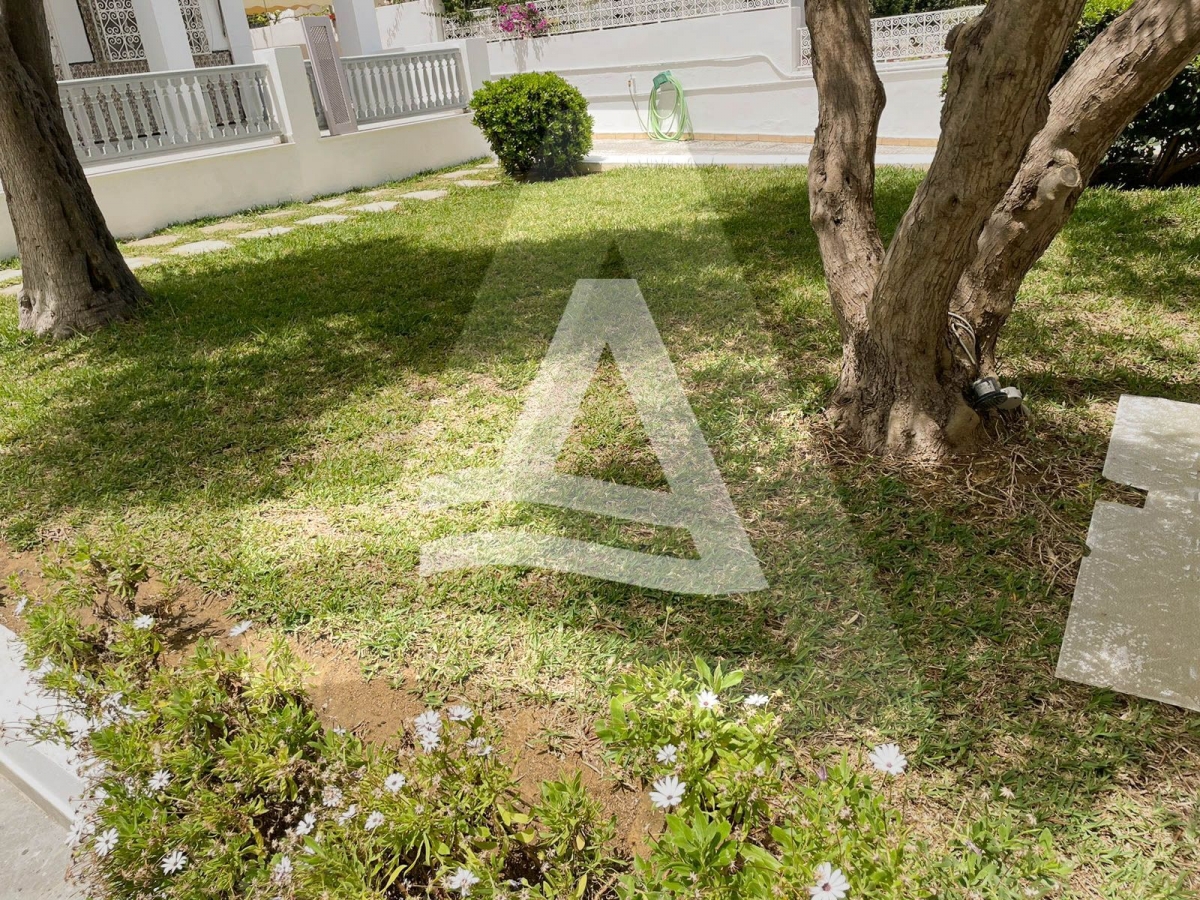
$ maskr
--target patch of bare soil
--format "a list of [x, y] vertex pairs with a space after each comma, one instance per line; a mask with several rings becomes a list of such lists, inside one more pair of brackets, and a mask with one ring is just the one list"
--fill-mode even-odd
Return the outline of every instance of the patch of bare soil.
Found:
[[[648, 837], [662, 831], [663, 817], [652, 808], [646, 792], [621, 780], [603, 758], [600, 745], [590, 726], [565, 706], [532, 707], [507, 703], [499, 697], [484, 710], [486, 717], [504, 731], [497, 752], [513, 769], [522, 798], [531, 802], [539, 796], [542, 781], [572, 777], [577, 774], [607, 815], [617, 820], [617, 851], [620, 855], [646, 852]], [[309, 672], [306, 681], [309, 697], [321, 721], [328, 726], [346, 728], [368, 743], [396, 749], [415, 717], [428, 707], [416, 681], [394, 682], [384, 677], [366, 677], [360, 662], [350, 649], [327, 640], [288, 636], [290, 646]], [[167, 584], [153, 573], [139, 586], [133, 602], [139, 610], [154, 610], [167, 640], [167, 664], [178, 664], [199, 640], [207, 638], [226, 651], [245, 649], [253, 655], [266, 650], [271, 636], [263, 630], [253, 629], [235, 638], [229, 633], [239, 620], [229, 614], [227, 599], [186, 583]], [[49, 554], [17, 552], [0, 543], [0, 623], [21, 635], [26, 623], [14, 610], [21, 595], [36, 600], [49, 594], [53, 586], [43, 573], [42, 560]]]

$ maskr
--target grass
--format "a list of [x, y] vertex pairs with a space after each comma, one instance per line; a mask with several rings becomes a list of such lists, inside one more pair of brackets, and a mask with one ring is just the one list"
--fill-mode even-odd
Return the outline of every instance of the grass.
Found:
[[[89, 338], [48, 345], [17, 333], [14, 303], [0, 313], [0, 521], [10, 547], [48, 547], [73, 538], [144, 553], [159, 568], [229, 600], [236, 612], [302, 635], [327, 638], [360, 657], [365, 668], [427, 695], [465, 695], [489, 705], [551, 707], [578, 722], [594, 716], [615, 673], [630, 663], [700, 656], [747, 669], [756, 688], [778, 691], [801, 759], [885, 738], [902, 743], [916, 763], [911, 811], [935, 853], [971, 822], [1011, 818], [1051, 830], [1056, 850], [1075, 868], [1063, 896], [1083, 898], [1192, 898], [1200, 887], [1200, 718], [1177, 709], [1054, 680], [1053, 669], [1092, 507], [1098, 499], [1139, 500], [1099, 474], [1117, 398], [1126, 391], [1200, 402], [1200, 203], [1196, 191], [1088, 192], [1068, 228], [1029, 279], [1002, 348], [1005, 373], [1031, 396], [1033, 419], [969, 466], [934, 474], [889, 469], [847, 453], [824, 433], [820, 411], [837, 369], [837, 334], [827, 307], [801, 170], [626, 170], [547, 184], [453, 191], [447, 199], [167, 262], [139, 272], [157, 302], [137, 320]], [[677, 596], [537, 570], [485, 569], [420, 578], [419, 548], [433, 537], [516, 524], [641, 549], [689, 553], [687, 536], [536, 507], [482, 506], [430, 513], [419, 508], [417, 486], [429, 476], [496, 462], [576, 279], [633, 276], [640, 284], [770, 583], [769, 590], [730, 598]], [[614, 367], [602, 367], [559, 465], [564, 471], [658, 488], [663, 478]], [[893, 229], [918, 182], [911, 171], [881, 171], [879, 207], [885, 230]], [[194, 240], [204, 222], [172, 229]]]

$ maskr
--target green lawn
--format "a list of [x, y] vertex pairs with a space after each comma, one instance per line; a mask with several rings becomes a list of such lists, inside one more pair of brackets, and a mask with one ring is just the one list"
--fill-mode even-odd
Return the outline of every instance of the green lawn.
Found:
[[[938, 473], [897, 471], [855, 457], [828, 439], [820, 413], [837, 368], [836, 330], [826, 304], [802, 171], [639, 169], [536, 185], [454, 190], [448, 198], [168, 262], [138, 272], [157, 301], [137, 322], [53, 346], [18, 334], [12, 300], [0, 312], [0, 519], [10, 548], [46, 547], [74, 537], [144, 555], [157, 567], [228, 599], [238, 614], [340, 643], [366, 667], [426, 696], [467, 695], [488, 706], [554, 708], [556, 722], [587, 723], [599, 710], [613, 675], [631, 662], [700, 657], [747, 669], [755, 688], [782, 692], [788, 730], [802, 760], [885, 739], [901, 743], [914, 763], [908, 810], [935, 853], [972, 822], [1051, 832], [1057, 853], [1074, 868], [1063, 897], [1188, 898], [1200, 890], [1200, 715], [1054, 680], [1053, 671], [1092, 505], [1099, 499], [1139, 500], [1099, 475], [1117, 398], [1126, 392], [1200, 401], [1200, 191], [1088, 192], [1068, 229], [1029, 280], [1003, 346], [1004, 372], [1029, 395], [1033, 419], [972, 465]], [[536, 507], [483, 506], [433, 513], [418, 508], [416, 485], [429, 476], [496, 462], [577, 278], [637, 278], [769, 580], [769, 590], [730, 598], [674, 596], [573, 576], [498, 568], [420, 578], [419, 547], [435, 537], [512, 524], [641, 549], [689, 552], [685, 535]], [[566, 471], [656, 488], [663, 478], [611, 365], [593, 385], [561, 466]], [[883, 170], [879, 204], [885, 229], [894, 228], [919, 180], [911, 171]], [[173, 229], [198, 239], [197, 224]], [[404, 187], [435, 187], [433, 176]]]

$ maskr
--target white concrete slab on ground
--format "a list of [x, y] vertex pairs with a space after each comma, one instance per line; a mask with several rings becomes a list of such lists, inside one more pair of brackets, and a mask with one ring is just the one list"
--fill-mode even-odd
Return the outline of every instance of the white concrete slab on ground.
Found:
[[0, 282], [20, 279], [22, 270], [18, 268], [19, 269], [12, 269], [0, 270]]
[[67, 882], [65, 878], [71, 859], [71, 851], [67, 843], [68, 828], [50, 818], [12, 784], [0, 777], [0, 880], [2, 897], [14, 900], [83, 900], [84, 892]]
[[292, 227], [276, 226], [274, 227], [260, 229], [236, 235], [238, 239], [258, 239], [286, 234], [294, 230]]
[[402, 199], [410, 199], [424, 201], [432, 201], [442, 199], [449, 195], [447, 190], [421, 190], [400, 195]]
[[181, 239], [181, 235], [173, 234], [163, 234], [148, 237], [128, 242], [127, 246], [140, 248], [149, 247], [157, 247], [170, 245], [176, 243]]
[[247, 227], [247, 223], [235, 221], [225, 221], [202, 227], [199, 229], [201, 233], [208, 234], [215, 234], [225, 232], [238, 230]]
[[83, 725], [79, 717], [66, 713], [55, 699], [43, 691], [23, 665], [23, 645], [11, 630], [0, 625], [0, 722], [3, 726], [3, 739], [0, 743], [0, 775], [5, 776], [63, 826], [73, 820], [76, 803], [83, 793], [85, 783], [75, 774], [79, 761], [74, 751], [57, 744], [33, 742], [27, 733], [26, 722], [38, 715], [51, 718], [63, 715], [72, 723]]
[[[593, 149], [584, 160], [585, 167], [594, 170], [625, 166], [682, 165], [705, 165], [747, 167], [803, 166], [808, 162], [811, 145], [799, 143], [754, 141], [703, 141], [665, 142], [646, 140], [599, 140], [594, 142]], [[935, 147], [882, 146], [877, 149], [876, 159], [877, 165], [891, 165], [925, 167], [932, 161]]]
[[344, 205], [350, 201], [346, 198], [342, 197], [338, 197], [312, 202], [311, 205], [323, 208], [335, 208]]
[[1090, 551], [1081, 564], [1057, 668], [1058, 677], [1200, 711], [1200, 404], [1122, 395], [1103, 472], [1107, 478], [1148, 492], [1143, 508], [1109, 502], [1097, 502], [1086, 541]]
[[0, 295], [9, 296], [15, 296], [19, 294], [23, 287], [23, 283], [18, 283], [13, 285], [2, 288], [0, 288]]
[[229, 249], [233, 246], [226, 241], [214, 240], [206, 240], [181, 245], [172, 249], [171, 253], [177, 255], [190, 256], [203, 254], [221, 250]]
[[464, 178], [458, 180], [454, 183], [462, 187], [472, 188], [494, 186], [500, 183], [495, 180], [483, 180]]
[[307, 225], [318, 226], [343, 222], [348, 220], [351, 217], [341, 214], [321, 214], [296, 221], [296, 225]]
[[392, 210], [399, 204], [395, 201], [381, 201], [353, 207], [352, 211], [371, 213], [387, 212]]
[[135, 271], [141, 268], [158, 263], [158, 258], [134, 256], [136, 257], [125, 257], [125, 263], [131, 271]]

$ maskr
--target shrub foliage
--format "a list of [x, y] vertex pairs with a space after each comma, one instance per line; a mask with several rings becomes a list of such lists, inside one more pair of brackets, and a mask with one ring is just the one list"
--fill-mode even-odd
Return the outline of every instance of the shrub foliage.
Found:
[[578, 90], [554, 73], [521, 73], [484, 84], [475, 94], [470, 103], [475, 123], [485, 135], [504, 170], [512, 177], [553, 178], [573, 174], [592, 146], [593, 119], [588, 112], [586, 100]]
[[831, 752], [826, 765], [807, 759], [779, 735], [783, 719], [768, 695], [740, 690], [745, 674], [707, 665], [639, 667], [615, 683], [609, 715], [595, 730], [628, 785], [645, 790], [660, 816], [646, 854], [629, 861], [616, 849], [614, 824], [576, 775], [518, 791], [516, 774], [497, 749], [500, 734], [463, 703], [425, 711], [404, 728], [393, 750], [321, 723], [303, 688], [302, 670], [283, 639], [271, 640], [257, 657], [223, 650], [206, 639], [187, 649], [169, 603], [145, 598], [146, 567], [126, 560], [100, 559], [85, 550], [75, 563], [48, 569], [60, 586], [39, 603], [21, 598], [27, 661], [78, 716], [35, 723], [35, 733], [75, 744], [89, 761], [89, 792], [72, 834], [91, 894], [99, 900], [155, 897], [167, 900], [398, 900], [405, 897], [594, 900], [791, 900], [848, 895], [858, 900], [924, 900], [971, 896], [1003, 899], [1050, 896], [1066, 875], [1048, 831], [1022, 825], [1006, 811], [959, 806], [964, 829], [937, 859], [909, 830], [901, 764], [875, 774], [845, 750]]

